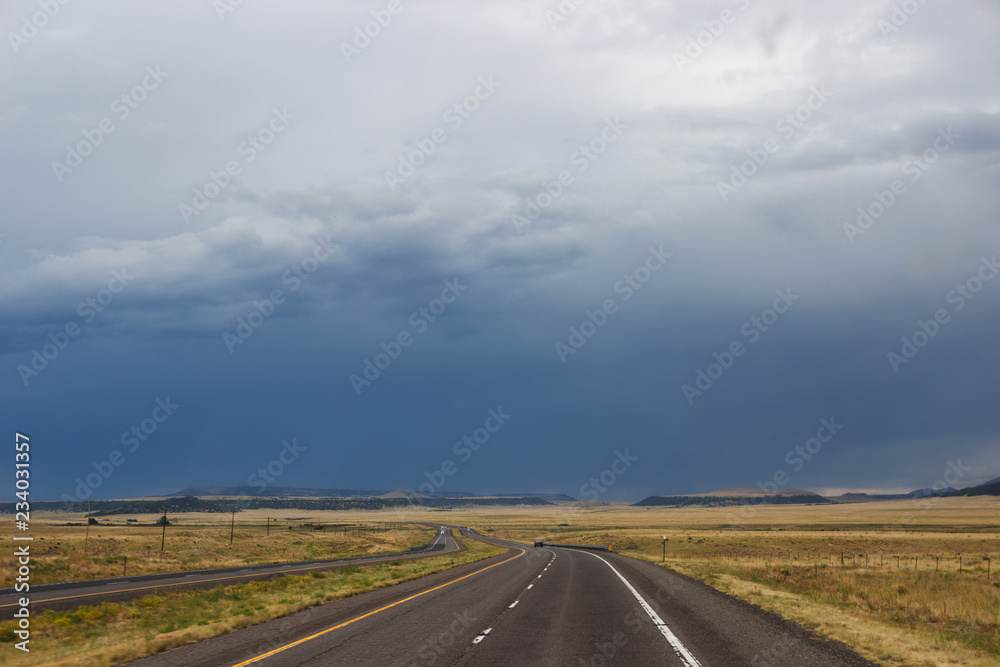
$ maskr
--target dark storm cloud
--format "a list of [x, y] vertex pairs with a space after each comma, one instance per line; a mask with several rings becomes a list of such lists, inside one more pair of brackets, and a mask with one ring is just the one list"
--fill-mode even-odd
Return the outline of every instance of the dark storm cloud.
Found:
[[[753, 485], [788, 467], [786, 453], [815, 434], [820, 419], [837, 418], [846, 425], [819, 457], [792, 475], [792, 486], [811, 488], [914, 488], [934, 484], [951, 459], [970, 467], [968, 483], [996, 476], [996, 332], [1000, 281], [986, 282], [960, 311], [947, 297], [1000, 249], [998, 73], [991, 67], [1000, 15], [990, 3], [970, 0], [946, 6], [925, 4], [896, 31], [881, 30], [893, 3], [588, 3], [557, 22], [537, 3], [410, 4], [348, 61], [343, 52], [380, 4], [244, 6], [219, 18], [206, 4], [68, 7], [0, 65], [0, 81], [12, 102], [0, 109], [0, 147], [6, 155], [0, 294], [4, 304], [1, 395], [11, 410], [3, 423], [49, 443], [53, 458], [38, 463], [38, 492], [58, 497], [120, 443], [120, 436], [167, 394], [183, 406], [97, 495], [164, 493], [197, 483], [242, 483], [291, 436], [309, 447], [281, 485], [375, 488], [416, 487], [455, 453], [453, 446], [500, 406], [514, 416], [456, 475], [445, 490], [500, 491], [554, 490], [576, 494], [624, 448], [641, 459], [601, 499]], [[953, 318], [907, 364], [894, 370], [886, 357], [941, 307]], [[404, 332], [414, 339], [358, 396], [349, 379]], [[682, 390], [736, 341], [747, 349], [692, 403]], [[609, 299], [618, 307], [564, 364], [556, 350]], [[752, 342], [743, 328], [775, 302], [775, 290], [791, 290], [800, 299]], [[108, 117], [115, 125], [61, 181], [52, 168]], [[70, 323], [81, 329], [26, 383], [20, 371]], [[858, 236], [848, 229], [896, 180], [906, 187]], [[467, 288], [433, 320], [421, 314], [455, 280]], [[638, 290], [628, 286], [654, 250], [672, 255]], [[35, 5], [21, 1], [3, 9], [3, 26], [13, 31]], [[226, 342], [255, 311], [269, 312], [240, 344]], [[155, 89], [134, 93], [151, 66], [168, 74]], [[114, 110], [122, 95], [143, 97], [124, 119]], [[134, 278], [113, 294], [108, 283], [123, 269]], [[723, 198], [736, 169], [754, 172]], [[735, 16], [720, 33], [714, 22], [726, 8]], [[184, 215], [200, 195], [204, 210]]]

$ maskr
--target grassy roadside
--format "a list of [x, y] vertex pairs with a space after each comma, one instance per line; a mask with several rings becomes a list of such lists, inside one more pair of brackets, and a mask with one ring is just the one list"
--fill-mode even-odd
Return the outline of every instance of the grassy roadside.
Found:
[[[363, 530], [355, 530], [349, 525], [322, 525], [313, 520], [249, 523], [237, 514], [239, 521], [232, 530], [228, 522], [205, 523], [204, 517], [184, 517], [167, 527], [163, 553], [161, 547], [162, 529], [152, 524], [158, 517], [140, 517], [147, 521], [145, 525], [125, 524], [125, 518], [101, 519], [103, 523], [86, 530], [84, 517], [79, 525], [67, 526], [65, 520], [36, 520], [32, 525], [32, 583], [38, 584], [123, 576], [123, 571], [132, 576], [145, 574], [370, 555], [399, 552], [433, 539], [435, 528], [407, 525], [377, 532], [373, 521]], [[0, 559], [0, 588], [13, 586], [16, 570], [9, 555]], [[0, 528], [0, 539], [9, 540], [14, 531], [12, 522], [5, 522]]]
[[14, 621], [0, 622], [0, 664], [10, 667], [107, 667], [296, 612], [309, 607], [418, 578], [496, 555], [507, 551], [475, 540], [456, 538], [468, 548], [464, 552], [410, 561], [398, 561], [359, 568], [351, 567], [336, 571], [283, 577], [271, 581], [246, 583], [206, 590], [181, 591], [160, 595], [153, 595], [123, 603], [105, 603], [61, 612], [45, 611], [31, 619], [31, 654], [15, 649]]
[[651, 509], [617, 506], [510, 511], [455, 518], [490, 535], [520, 540], [543, 539], [551, 542], [609, 544], [620, 553], [659, 564], [666, 552], [666, 566], [850, 645], [866, 657], [882, 665], [986, 667], [1000, 665], [1000, 498], [961, 498], [922, 504], [908, 501], [832, 506], [759, 506], [735, 523], [732, 507]]
[[[988, 667], [1000, 663], [1000, 589], [997, 582], [966, 574], [827, 567], [751, 560], [737, 563], [695, 558], [667, 558], [666, 566], [812, 629], [824, 635], [845, 642], [867, 658], [884, 665]], [[625, 550], [624, 554], [658, 563], [661, 557]]]

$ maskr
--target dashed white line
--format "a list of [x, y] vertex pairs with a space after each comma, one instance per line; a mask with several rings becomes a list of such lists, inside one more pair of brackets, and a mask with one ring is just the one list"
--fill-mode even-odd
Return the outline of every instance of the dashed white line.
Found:
[[510, 604], [508, 608], [512, 608], [516, 606], [518, 604], [518, 600], [516, 600], [511, 604]]
[[529, 584], [527, 587], [527, 589], [531, 589], [532, 588], [534, 584]]
[[472, 644], [478, 644], [491, 632], [492, 628], [488, 628], [482, 632], [473, 640]]
[[586, 552], [605, 563], [618, 577], [632, 593], [663, 635], [671, 645], [685, 667], [701, 667], [699, 662], [680, 641], [652, 608], [619, 571], [608, 561], [594, 553]]

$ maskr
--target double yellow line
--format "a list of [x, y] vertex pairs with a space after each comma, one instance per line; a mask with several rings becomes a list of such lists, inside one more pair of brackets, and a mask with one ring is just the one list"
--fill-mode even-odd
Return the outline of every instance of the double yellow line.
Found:
[[235, 665], [232, 667], [244, 667], [259, 660], [267, 658], [326, 634], [406, 602], [451, 585], [496, 567], [512, 561], [525, 555], [525, 550], [520, 548], [520, 553], [517, 555], [437, 586], [405, 598], [316, 633], [285, 645]]

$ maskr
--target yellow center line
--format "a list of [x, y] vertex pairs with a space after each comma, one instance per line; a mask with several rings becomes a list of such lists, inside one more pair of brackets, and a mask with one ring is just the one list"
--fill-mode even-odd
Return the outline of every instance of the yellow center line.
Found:
[[[307, 567], [285, 569], [273, 572], [257, 572], [248, 574], [163, 584], [116, 590], [108, 590], [55, 598], [46, 598], [38, 600], [32, 604], [97, 596], [106, 596], [121, 593], [148, 590], [210, 582], [231, 580], [266, 575], [315, 570], [325, 567], [337, 567], [337, 565], [323, 566], [312, 565]], [[353, 565], [364, 564], [368, 562], [380, 562], [384, 560], [395, 560], [412, 559], [416, 557], [405, 554], [388, 555], [381, 559], [369, 559], [363, 562], [346, 562], [341, 565]], [[18, 606], [18, 603], [0, 604], [0, 608]], [[448, 551], [443, 551], [440, 555], [451, 553]]]
[[232, 667], [244, 667], [259, 660], [264, 659], [353, 623], [429, 593], [451, 585], [485, 571], [519, 558], [526, 553], [524, 549], [520, 549], [520, 554], [440, 585], [410, 596], [339, 624], [285, 645], [266, 653], [237, 664]]

